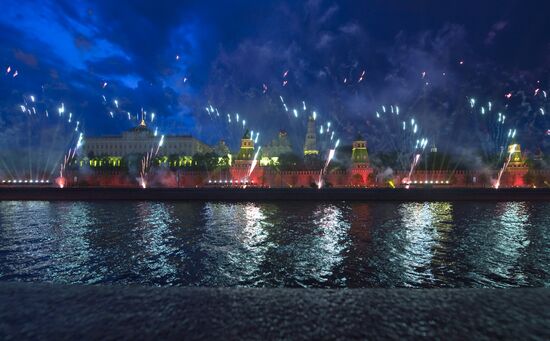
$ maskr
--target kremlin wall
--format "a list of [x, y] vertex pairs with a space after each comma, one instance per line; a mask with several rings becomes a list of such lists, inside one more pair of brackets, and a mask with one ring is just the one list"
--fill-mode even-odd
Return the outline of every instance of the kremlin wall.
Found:
[[[491, 187], [500, 170], [486, 171], [438, 170], [434, 171], [416, 170], [409, 175], [409, 170], [395, 171], [384, 176], [370, 165], [366, 141], [359, 136], [352, 144], [351, 159], [347, 168], [330, 169], [323, 171], [324, 162], [317, 148], [315, 121], [310, 117], [303, 150], [303, 162], [305, 166], [298, 170], [285, 170], [278, 167], [281, 156], [290, 153], [292, 149], [284, 131], [280, 132], [278, 137], [269, 144], [261, 148], [259, 154], [249, 131], [245, 132], [238, 152], [232, 155], [223, 141], [215, 147], [211, 147], [189, 136], [171, 136], [166, 139], [170, 142], [159, 148], [158, 154], [151, 162], [151, 167], [145, 175], [147, 187], [250, 187], [284, 188], [318, 187], [319, 183], [327, 187]], [[118, 137], [98, 137], [90, 139], [85, 145], [84, 150], [86, 155], [78, 159], [67, 172], [64, 180], [65, 186], [89, 186], [134, 187], [139, 185], [138, 165], [143, 157], [143, 151], [158, 145], [158, 140], [142, 121], [139, 126]], [[525, 187], [533, 184], [526, 184], [525, 179], [528, 172], [519, 144], [515, 144], [509, 148], [510, 162], [502, 174], [500, 187]], [[217, 164], [207, 170], [202, 170], [192, 167], [198, 161], [192, 156], [198, 153], [210, 153], [218, 159]], [[550, 176], [550, 170], [530, 171], [530, 175], [547, 187]]]

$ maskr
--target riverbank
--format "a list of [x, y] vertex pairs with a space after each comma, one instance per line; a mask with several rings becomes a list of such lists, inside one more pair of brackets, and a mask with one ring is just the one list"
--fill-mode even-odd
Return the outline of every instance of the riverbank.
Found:
[[505, 339], [550, 338], [550, 289], [541, 288], [517, 289], [345, 289], [338, 290], [304, 289], [191, 288], [184, 287], [94, 286], [3, 282], [0, 286], [0, 338], [5, 339], [182, 339], [342, 339], [396, 339], [411, 338], [470, 339]]
[[322, 189], [306, 188], [149, 188], [145, 189], [139, 188], [74, 187], [68, 188], [38, 187], [12, 187], [2, 186], [0, 190], [0, 200], [150, 200], [160, 201], [185, 200], [224, 201], [270, 201], [274, 200], [325, 201], [415, 201], [423, 202], [428, 201], [550, 201], [550, 188], [502, 188], [497, 190], [492, 188], [413, 188], [409, 189], [399, 188], [326, 188]]

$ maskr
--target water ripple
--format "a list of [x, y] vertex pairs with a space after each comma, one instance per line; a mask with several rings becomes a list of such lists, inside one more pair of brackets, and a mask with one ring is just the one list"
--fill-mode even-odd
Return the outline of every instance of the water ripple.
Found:
[[302, 287], [523, 287], [550, 286], [550, 203], [346, 203], [294, 202], [277, 203], [161, 202], [0, 202], [0, 280], [19, 281], [44, 281], [66, 283], [104, 283], [193, 286]]

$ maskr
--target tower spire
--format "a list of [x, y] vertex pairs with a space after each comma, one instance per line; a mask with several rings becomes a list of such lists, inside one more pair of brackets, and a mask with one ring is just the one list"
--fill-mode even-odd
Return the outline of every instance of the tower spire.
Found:
[[145, 127], [146, 125], [145, 121], [143, 108], [141, 108], [141, 119], [140, 126], [141, 126]]
[[315, 119], [311, 115], [308, 120], [307, 131], [304, 147], [304, 155], [316, 155], [320, 152], [317, 150], [316, 141], [316, 136]]

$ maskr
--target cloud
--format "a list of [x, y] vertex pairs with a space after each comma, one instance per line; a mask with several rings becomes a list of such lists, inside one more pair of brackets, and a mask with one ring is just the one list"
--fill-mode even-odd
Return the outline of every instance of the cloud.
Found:
[[91, 49], [92, 45], [91, 41], [85, 37], [81, 35], [79, 35], [74, 38], [74, 43], [76, 47], [82, 50], [87, 51]]
[[332, 5], [319, 17], [318, 21], [321, 25], [329, 20], [338, 12], [339, 8], [337, 5]]
[[[211, 140], [225, 136], [238, 143], [242, 130], [207, 115], [204, 108], [207, 103], [217, 107], [225, 114], [238, 112], [269, 141], [281, 128], [287, 130], [297, 149], [301, 146], [306, 125], [303, 118], [316, 109], [322, 122], [331, 122], [342, 139], [352, 138], [358, 131], [367, 132], [370, 145], [376, 150], [391, 133], [401, 137], [395, 129], [387, 133], [373, 114], [382, 104], [402, 106], [403, 114], [422, 120], [424, 129], [431, 139], [439, 141], [445, 133], [469, 144], [472, 137], [463, 132], [486, 129], [481, 122], [466, 121], [464, 111], [465, 97], [470, 96], [502, 99], [502, 89], [531, 88], [534, 83], [532, 69], [522, 76], [520, 70], [505, 70], [499, 62], [483, 55], [492, 45], [497, 34], [509, 28], [508, 21], [487, 20], [495, 23], [487, 35], [485, 50], [472, 46], [472, 37], [485, 37], [485, 29], [476, 28], [468, 22], [454, 23], [438, 13], [421, 14], [426, 20], [407, 20], [377, 1], [365, 7], [332, 1], [311, 0], [307, 2], [243, 2], [230, 5], [213, 1], [163, 2], [106, 1], [80, 2], [59, 1], [31, 6], [27, 3], [8, 7], [0, 21], [2, 42], [0, 58], [21, 68], [21, 77], [10, 80], [2, 98], [6, 108], [16, 107], [24, 93], [40, 93], [42, 87], [54, 106], [63, 101], [85, 117], [87, 131], [91, 134], [121, 131], [133, 123], [121, 117], [108, 122], [109, 105], [102, 104], [102, 95], [119, 99], [125, 109], [134, 113], [142, 107], [159, 115], [159, 124], [172, 133], [193, 128], [192, 133]], [[518, 104], [525, 116], [513, 124], [531, 132], [536, 123], [524, 121], [530, 111], [538, 108]], [[301, 108], [303, 100], [309, 108], [298, 119], [284, 111], [279, 96], [283, 97], [290, 109]], [[548, 61], [538, 69], [547, 70]], [[282, 74], [289, 71], [284, 84]], [[458, 60], [466, 60], [466, 65], [459, 65]], [[102, 89], [104, 80], [110, 84]], [[367, 74], [360, 80], [363, 70]]]
[[17, 48], [14, 52], [14, 58], [19, 61], [22, 62], [27, 65], [33, 67], [37, 67], [38, 63], [37, 57], [33, 54], [24, 52]]
[[103, 75], [108, 76], [106, 77], [119, 75], [134, 74], [136, 70], [135, 64], [130, 60], [126, 58], [119, 56], [112, 56], [93, 61], [87, 61], [87, 69], [96, 74]]
[[326, 32], [322, 33], [319, 39], [317, 45], [316, 43], [316, 48], [321, 49], [326, 48], [330, 46], [331, 42], [333, 42], [335, 38], [333, 34], [329, 32]]
[[346, 34], [351, 35], [360, 33], [362, 30], [360, 26], [357, 23], [351, 22], [345, 24], [340, 27], [340, 31]]
[[505, 29], [508, 25], [508, 21], [499, 21], [492, 25], [492, 26], [486, 37], [484, 42], [487, 46], [493, 44], [496, 37], [498, 33]]

